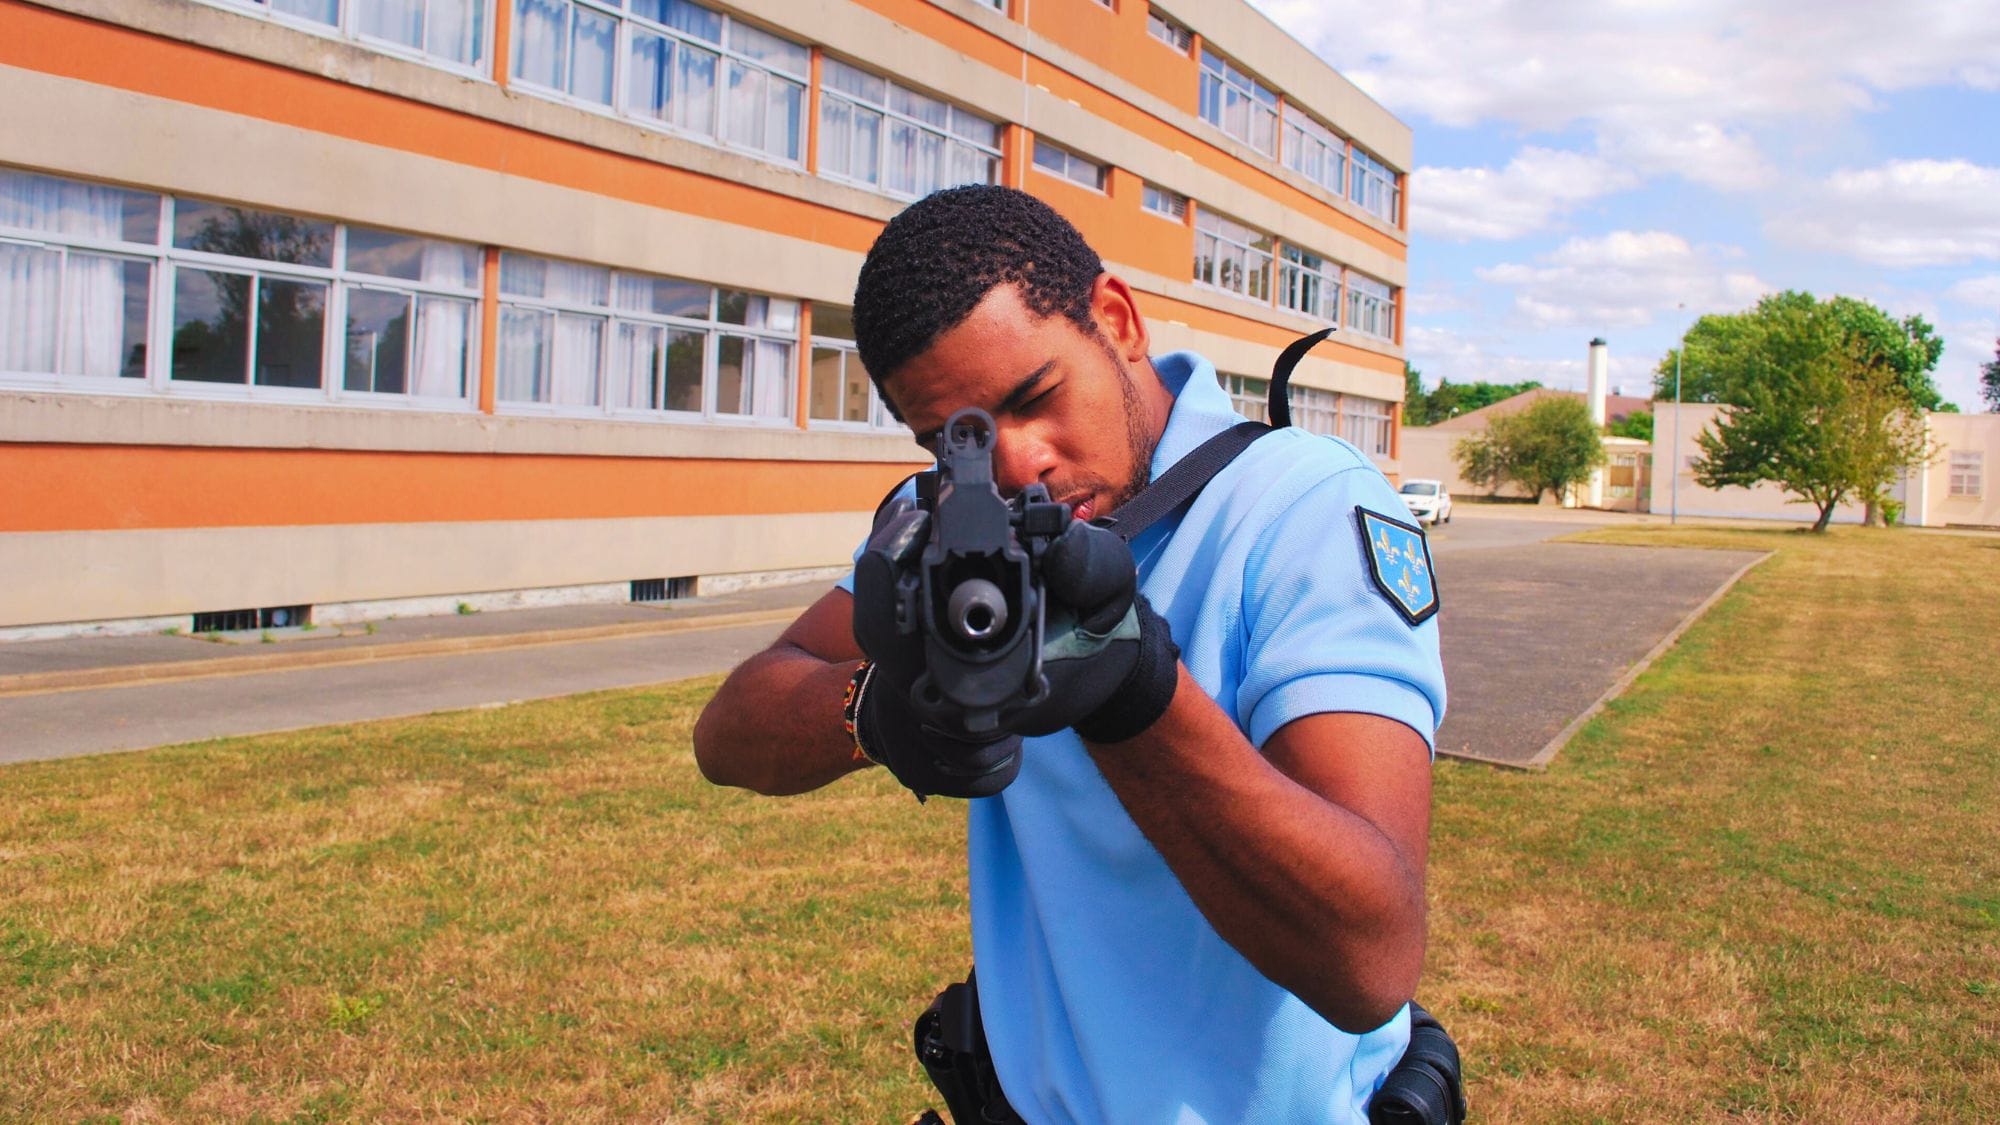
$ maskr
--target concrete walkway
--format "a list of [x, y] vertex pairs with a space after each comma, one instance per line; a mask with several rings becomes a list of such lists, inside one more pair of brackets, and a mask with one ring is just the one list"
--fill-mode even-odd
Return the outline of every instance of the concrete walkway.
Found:
[[[658, 605], [613, 605], [503, 611], [380, 622], [375, 630], [273, 631], [269, 645], [255, 632], [225, 643], [178, 636], [73, 639], [0, 644], [0, 762], [53, 758], [482, 706], [660, 682], [723, 671], [763, 647], [829, 586], [820, 582]], [[1559, 736], [1755, 555], [1548, 543], [1552, 538], [1623, 517], [1468, 506], [1430, 536], [1439, 573], [1450, 710], [1437, 743], [1442, 753], [1516, 765], [1542, 764]]]

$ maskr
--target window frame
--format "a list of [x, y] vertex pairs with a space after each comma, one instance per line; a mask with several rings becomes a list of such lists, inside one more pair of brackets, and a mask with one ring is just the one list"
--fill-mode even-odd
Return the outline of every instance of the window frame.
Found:
[[[1401, 176], [1395, 170], [1360, 146], [1350, 143], [1348, 155], [1349, 187], [1344, 197], [1363, 210], [1393, 225], [1400, 224], [1401, 204]], [[1380, 202], [1370, 202], [1379, 192]]]
[[[1348, 195], [1349, 142], [1287, 99], [1284, 104], [1281, 125], [1283, 140], [1281, 145], [1282, 163], [1287, 168], [1334, 195], [1346, 199]], [[1307, 141], [1325, 150], [1331, 158], [1334, 168], [1330, 175], [1315, 175], [1303, 166]], [[1294, 133], [1298, 138], [1298, 143], [1294, 143]]]
[[1984, 498], [1984, 459], [1982, 450], [1951, 450], [1948, 455], [1946, 495], [1948, 499], [1980, 500]]
[[[817, 176], [897, 199], [913, 201], [931, 192], [959, 184], [950, 182], [949, 167], [952, 144], [961, 145], [986, 157], [987, 178], [981, 182], [994, 185], [1003, 179], [1002, 124], [946, 99], [933, 96], [862, 66], [827, 54], [822, 61], [819, 116], [820, 158]], [[938, 184], [909, 193], [888, 186], [891, 123], [901, 123], [940, 140]], [[826, 120], [831, 104], [844, 102], [850, 115], [848, 167], [854, 166], [853, 123], [860, 112], [876, 114], [880, 120], [876, 133], [874, 179], [830, 170], [826, 158], [829, 131]], [[881, 102], [871, 102], [863, 95], [836, 88], [827, 78], [829, 70], [839, 67], [881, 83], [883, 97]], [[946, 124], [938, 126], [892, 107], [898, 93], [940, 106], [945, 110]], [[992, 128], [996, 141], [989, 146], [952, 129], [960, 114]]]
[[[1391, 343], [1395, 343], [1396, 311], [1399, 303], [1397, 287], [1350, 269], [1346, 271], [1346, 299], [1341, 327], [1363, 336]], [[1368, 320], [1380, 319], [1386, 323], [1386, 331], [1377, 331], [1365, 325], [1361, 311], [1365, 306], [1373, 311]], [[1380, 287], [1380, 293], [1372, 287]]]
[[[602, 419], [674, 424], [746, 426], [756, 428], [793, 428], [797, 420], [798, 361], [800, 341], [797, 299], [766, 293], [741, 290], [689, 279], [504, 249], [500, 256], [543, 261], [603, 270], [606, 277], [605, 304], [596, 305], [565, 298], [539, 297], [500, 291], [497, 302], [498, 319], [504, 320], [509, 309], [598, 320], [602, 325], [594, 382], [595, 404], [569, 404], [502, 397], [504, 339], [496, 342], [495, 389], [495, 409], [498, 414]], [[611, 383], [617, 331], [622, 323], [704, 335], [700, 411], [615, 404]], [[728, 338], [783, 344], [786, 349], [784, 415], [758, 415], [719, 410], [718, 402], [722, 341]], [[677, 282], [707, 289], [707, 319], [625, 308], [618, 304], [619, 277]], [[772, 329], [732, 323], [719, 319], [723, 292], [741, 292], [750, 298], [792, 302], [792, 329]], [[548, 387], [553, 398], [555, 358], [547, 358]], [[665, 368], [659, 370], [664, 396]]]
[[[1279, 111], [1280, 98], [1276, 89], [1267, 85], [1250, 72], [1204, 44], [1199, 58], [1197, 116], [1218, 130], [1264, 156], [1276, 160], [1280, 144]], [[1246, 106], [1244, 132], [1237, 133], [1228, 124], [1232, 98], [1243, 100]], [[1255, 138], [1260, 114], [1268, 115], [1270, 130], [1269, 148], [1260, 147]]]
[[[1271, 303], [1276, 241], [1273, 236], [1205, 206], [1199, 206], [1196, 210], [1193, 281], [1196, 286], [1229, 294], [1234, 297], [1268, 307]], [[1243, 283], [1241, 289], [1222, 282], [1225, 257], [1220, 251], [1225, 245], [1242, 253]], [[1215, 265], [1213, 278], [1203, 278], [1200, 266], [1203, 259], [1204, 240], [1214, 244], [1211, 251]], [[1262, 277], [1261, 293], [1253, 291], [1252, 279]], [[1208, 224], [1226, 224], [1236, 230], [1210, 229]], [[1261, 267], [1251, 268], [1252, 256], [1262, 259]], [[1262, 240], [1263, 248], [1258, 247], [1257, 238]], [[1232, 237], [1239, 230], [1243, 237]]]
[[[9, 228], [0, 231], [0, 241], [72, 249], [102, 257], [146, 263], [150, 271], [143, 331], [145, 358], [141, 372], [134, 376], [73, 375], [16, 371], [0, 372], [0, 387], [78, 393], [157, 396], [192, 400], [362, 406], [382, 409], [475, 412], [480, 366], [483, 255], [479, 247], [433, 236], [210, 199], [18, 169], [24, 173], [87, 186], [108, 187], [154, 197], [157, 209], [152, 244]], [[173, 349], [178, 279], [182, 270], [251, 278], [250, 308], [257, 309], [263, 280], [324, 285], [319, 387], [289, 387], [256, 383], [255, 356], [261, 321], [254, 316], [245, 326], [244, 382], [175, 379]], [[355, 289], [398, 292], [410, 297], [413, 312], [424, 297], [464, 303], [467, 317], [461, 390], [456, 396], [348, 390], [345, 385], [346, 335], [349, 293]], [[175, 246], [174, 228], [179, 206], [184, 201], [325, 223], [331, 227], [327, 267], [272, 261]], [[357, 227], [459, 247], [470, 255], [472, 283], [463, 287], [352, 270], [347, 263], [347, 232]], [[62, 365], [62, 328], [70, 309], [59, 303], [57, 369]]]
[[[1190, 197], [1150, 182], [1142, 182], [1141, 203], [1142, 211], [1179, 225], [1185, 225]], [[1164, 201], [1171, 201], [1167, 208], [1153, 206], [1156, 197]]]
[[860, 421], [851, 420], [844, 417], [824, 418], [813, 416], [811, 390], [808, 386], [807, 425], [808, 429], [857, 433], [908, 434], [908, 430], [889, 410], [874, 381], [860, 364], [857, 343], [850, 338], [823, 335], [815, 331], [808, 340], [808, 379], [813, 375], [815, 365], [810, 354], [826, 350], [841, 352], [842, 364], [842, 411], [844, 415], [847, 365], [852, 364], [861, 369], [868, 400], [867, 419]]
[[[506, 62], [510, 88], [518, 87], [541, 98], [637, 125], [647, 130], [746, 155], [784, 167], [804, 169], [811, 110], [810, 46], [759, 26], [746, 23], [730, 13], [685, 0], [679, 0], [720, 20], [721, 41], [710, 41], [605, 0], [545, 0], [565, 8], [562, 39], [569, 53], [563, 56], [564, 82], [573, 88], [573, 56], [578, 6], [615, 23], [611, 50], [610, 101], [603, 102], [526, 77], [516, 71], [512, 52]], [[680, 74], [679, 52], [692, 48], [715, 57], [709, 121], [705, 128], [696, 128], [633, 109], [628, 85], [635, 37], [642, 34], [674, 44], [673, 81]], [[730, 66], [735, 64], [763, 74], [766, 84], [781, 81], [796, 89], [799, 104], [798, 129], [789, 146], [797, 155], [786, 158], [764, 147], [730, 140], [726, 129]], [[736, 47], [733, 32], [740, 27], [781, 41], [808, 53], [803, 72], [795, 73], [774, 67]], [[516, 46], [523, 42], [520, 0], [492, 0], [509, 4]]]
[[[1031, 155], [1030, 166], [1039, 173], [1063, 180], [1075, 186], [1101, 194], [1106, 194], [1108, 167], [1037, 135]], [[1051, 168], [1041, 162], [1045, 151], [1054, 155], [1061, 165], [1060, 169]], [[1085, 178], [1079, 178], [1076, 174], [1079, 165], [1088, 170]]]
[[[270, 21], [278, 25], [364, 46], [368, 49], [433, 66], [488, 83], [493, 84], [492, 58], [498, 5], [513, 0], [472, 0], [471, 7], [478, 27], [472, 42], [474, 53], [472, 61], [465, 63], [423, 49], [369, 34], [358, 29], [358, 18], [353, 14], [358, 0], [334, 0], [337, 12], [334, 23], [325, 23], [303, 15], [276, 10], [268, 0], [198, 0], [209, 6]], [[430, 0], [425, 0], [425, 13], [428, 21]]]
[[[1335, 260], [1286, 241], [1280, 247], [1276, 296], [1276, 306], [1327, 324], [1340, 325], [1345, 299], [1344, 268]], [[1293, 301], [1293, 295], [1309, 288], [1309, 282], [1318, 282], [1319, 296], [1317, 302]], [[1316, 304], [1318, 308], [1307, 308], [1304, 304]], [[1332, 316], [1325, 311], [1330, 304]]]
[[1193, 38], [1191, 29], [1162, 12], [1157, 7], [1149, 5], [1147, 23], [1148, 35], [1162, 45], [1174, 50], [1184, 58], [1192, 52]]

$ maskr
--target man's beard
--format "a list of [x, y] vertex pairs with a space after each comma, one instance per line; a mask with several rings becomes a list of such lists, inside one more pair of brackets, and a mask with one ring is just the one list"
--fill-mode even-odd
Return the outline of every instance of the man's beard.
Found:
[[1128, 447], [1133, 463], [1130, 477], [1112, 499], [1110, 511], [1115, 511], [1137, 496], [1150, 484], [1152, 459], [1156, 450], [1158, 436], [1151, 433], [1143, 402], [1134, 383], [1133, 373], [1106, 341], [1106, 350], [1121, 376], [1120, 394], [1124, 410]]

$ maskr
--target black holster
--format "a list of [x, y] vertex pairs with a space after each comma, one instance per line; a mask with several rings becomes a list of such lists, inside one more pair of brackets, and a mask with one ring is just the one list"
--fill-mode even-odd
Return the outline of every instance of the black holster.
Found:
[[955, 1125], [1020, 1125], [1021, 1119], [1011, 1108], [1002, 1092], [981, 1021], [974, 973], [964, 983], [949, 985], [917, 1020], [912, 1033], [917, 1058], [944, 1099]]
[[1454, 1042], [1438, 1020], [1412, 1000], [1410, 1041], [1406, 1052], [1368, 1104], [1370, 1125], [1463, 1125], [1468, 1108], [1463, 1089], [1460, 1058]]

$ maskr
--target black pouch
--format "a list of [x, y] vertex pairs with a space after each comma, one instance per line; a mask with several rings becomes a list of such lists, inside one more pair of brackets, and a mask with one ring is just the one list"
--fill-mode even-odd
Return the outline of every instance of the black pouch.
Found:
[[981, 1021], [974, 973], [964, 983], [949, 985], [917, 1020], [913, 1030], [913, 1044], [917, 1058], [945, 1100], [955, 1125], [1021, 1125], [1021, 1119], [1011, 1108], [1001, 1090]]
[[1406, 1052], [1368, 1104], [1370, 1125], [1462, 1125], [1466, 1118], [1467, 1106], [1463, 1089], [1460, 1058], [1456, 1046], [1440, 1021], [1412, 1000], [1410, 1042]]

